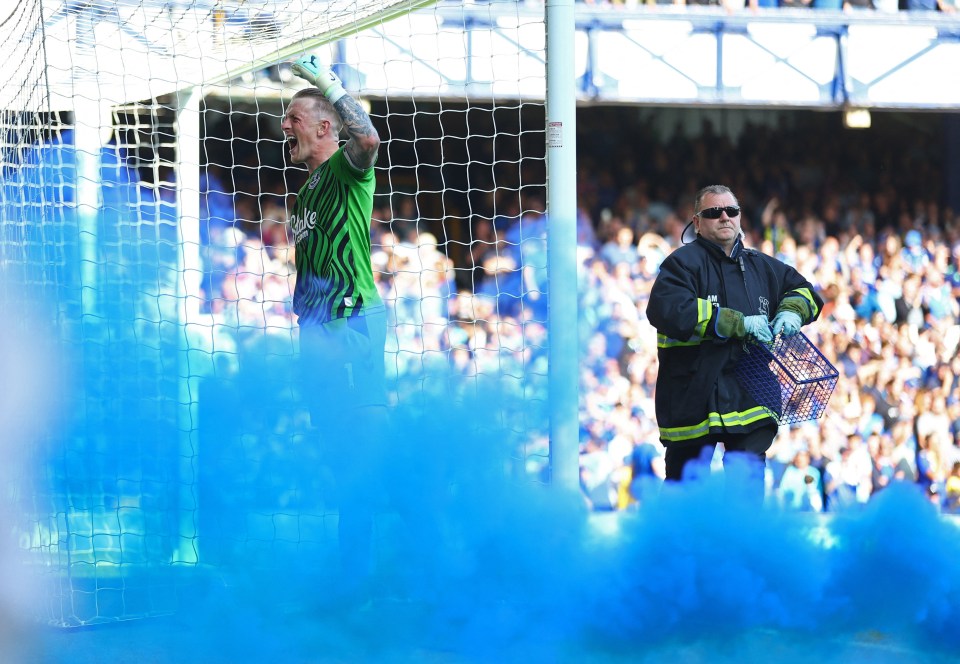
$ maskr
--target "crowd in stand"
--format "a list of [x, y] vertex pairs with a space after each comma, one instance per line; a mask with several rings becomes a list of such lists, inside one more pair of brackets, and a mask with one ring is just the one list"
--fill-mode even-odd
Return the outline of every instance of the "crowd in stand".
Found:
[[[894, 481], [913, 482], [946, 511], [957, 511], [960, 503], [960, 225], [953, 210], [943, 206], [942, 153], [923, 147], [921, 132], [901, 132], [901, 139], [918, 150], [913, 157], [889, 159], [898, 141], [878, 136], [875, 142], [837, 138], [814, 155], [802, 146], [807, 139], [816, 144], [825, 128], [813, 125], [773, 131], [748, 126], [736, 143], [715, 135], [708, 126], [695, 141], [680, 139], [663, 152], [640, 136], [626, 143], [639, 153], [653, 156], [653, 164], [623, 178], [600, 167], [581, 186], [580, 199], [586, 210], [598, 210], [598, 239], [584, 269], [592, 310], [607, 312], [589, 342], [583, 369], [585, 488], [598, 506], [624, 507], [637, 497], [629, 491], [632, 475], [656, 476], [658, 456], [642, 449], [659, 446], [651, 412], [657, 365], [655, 335], [644, 316], [646, 300], [660, 261], [678, 242], [692, 211], [693, 180], [700, 172], [725, 181], [741, 194], [747, 243], [794, 266], [820, 289], [826, 303], [819, 320], [805, 331], [841, 373], [826, 414], [820, 419], [782, 429], [768, 455], [768, 485], [771, 498], [798, 509], [839, 511], [860, 504]], [[662, 178], [666, 172], [685, 185], [671, 189]], [[623, 164], [614, 149], [612, 163]]]
[[810, 8], [818, 10], [875, 10], [883, 12], [912, 11], [936, 11], [951, 13], [956, 11], [956, 0], [744, 0], [692, 0], [579, 0], [585, 4], [592, 5], [623, 6], [651, 5], [708, 6], [720, 6], [730, 11], [747, 6], [752, 9], [785, 7], [792, 8]]
[[[901, 140], [866, 138], [837, 141], [828, 125], [747, 127], [736, 138], [718, 135], [707, 122], [691, 139], [678, 130], [666, 140], [641, 123], [619, 138], [601, 133], [616, 111], [598, 110], [577, 122], [594, 139], [580, 150], [578, 190], [581, 480], [585, 496], [596, 509], [623, 509], [642, 502], [642, 488], [662, 475], [662, 453], [652, 406], [657, 370], [656, 334], [645, 317], [646, 301], [661, 260], [678, 246], [692, 212], [693, 193], [705, 183], [723, 182], [739, 193], [748, 244], [792, 264], [815, 284], [826, 303], [819, 320], [804, 330], [841, 374], [824, 417], [782, 429], [768, 455], [768, 498], [797, 509], [832, 512], [858, 506], [893, 482], [912, 482], [946, 512], [960, 509], [960, 220], [943, 202], [946, 192], [939, 138], [918, 132]], [[546, 221], [543, 198], [529, 195], [515, 215], [473, 219], [468, 257], [455, 264], [446, 245], [399, 207], [381, 203], [374, 212], [373, 257], [376, 275], [396, 332], [388, 342], [388, 370], [394, 383], [407, 377], [448, 394], [450, 375], [466, 377], [498, 376], [523, 400], [545, 395], [547, 350]], [[262, 208], [258, 234], [224, 225], [210, 244], [212, 310], [239, 325], [290, 328], [289, 298], [294, 261], [281, 197]], [[546, 442], [538, 439], [527, 452], [532, 459]], [[813, 155], [808, 146], [824, 146]]]

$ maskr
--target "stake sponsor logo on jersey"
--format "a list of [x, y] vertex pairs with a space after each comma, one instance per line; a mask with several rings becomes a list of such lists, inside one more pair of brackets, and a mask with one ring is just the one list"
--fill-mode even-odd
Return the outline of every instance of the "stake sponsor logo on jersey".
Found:
[[290, 223], [295, 237], [295, 241], [299, 242], [304, 239], [309, 232], [316, 226], [317, 220], [317, 213], [314, 211], [307, 210], [301, 215], [293, 214], [290, 219]]

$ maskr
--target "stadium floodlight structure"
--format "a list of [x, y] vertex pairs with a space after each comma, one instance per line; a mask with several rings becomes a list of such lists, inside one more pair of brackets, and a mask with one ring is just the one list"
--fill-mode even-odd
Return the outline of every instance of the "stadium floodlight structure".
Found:
[[[519, 423], [544, 432], [550, 448], [518, 450], [522, 465], [547, 466], [557, 483], [575, 488], [577, 471], [576, 304], [573, 76], [572, 71], [573, 2], [434, 5], [415, 0], [31, 0], [0, 11], [0, 49], [6, 73], [0, 89], [0, 324], [28, 335], [38, 321], [54, 342], [56, 396], [48, 394], [50, 425], [18, 444], [33, 449], [15, 482], [18, 548], [47, 582], [41, 612], [54, 625], [80, 625], [145, 616], [174, 609], [178, 576], [257, 551], [326, 551], [331, 511], [322, 499], [293, 501], [283, 479], [303, 437], [288, 362], [297, 352], [296, 327], [289, 309], [292, 251], [283, 226], [287, 198], [303, 182], [304, 171], [284, 163], [280, 118], [297, 82], [286, 63], [306, 51], [321, 52], [367, 106], [382, 138], [374, 216], [376, 267], [394, 317], [388, 349], [392, 383], [398, 402], [430, 388], [430, 365], [457, 362], [465, 381], [493, 376], [534, 408], [516, 408], [515, 418], [550, 407], [546, 421]], [[548, 256], [549, 283], [524, 281], [523, 265], [529, 255]], [[252, 374], [262, 393], [240, 393]], [[235, 520], [216, 509], [230, 503]]]

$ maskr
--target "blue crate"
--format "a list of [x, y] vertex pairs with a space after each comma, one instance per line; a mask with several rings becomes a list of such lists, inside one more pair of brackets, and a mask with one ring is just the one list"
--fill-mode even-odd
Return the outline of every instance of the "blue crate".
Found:
[[839, 372], [802, 332], [789, 337], [777, 336], [772, 343], [749, 343], [745, 345], [745, 353], [738, 362], [735, 373], [740, 385], [749, 392], [757, 402], [771, 413], [781, 425], [817, 419], [821, 417], [838, 381]]

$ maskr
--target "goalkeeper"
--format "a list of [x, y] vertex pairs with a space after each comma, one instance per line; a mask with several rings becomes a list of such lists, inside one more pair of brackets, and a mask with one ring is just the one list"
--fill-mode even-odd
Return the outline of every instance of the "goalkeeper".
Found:
[[775, 335], [793, 335], [818, 316], [823, 302], [812, 285], [793, 268], [774, 258], [743, 246], [739, 203], [729, 187], [714, 184], [699, 191], [694, 202], [696, 212], [691, 222], [696, 231], [696, 239], [672, 252], [662, 264], [648, 300], [647, 316], [658, 332], [659, 369], [656, 387], [655, 406], [661, 441], [665, 447], [665, 479], [682, 480], [686, 464], [722, 442], [727, 452], [744, 457], [762, 484], [762, 470], [766, 452], [777, 433], [777, 421], [740, 386], [733, 372], [747, 338], [769, 343]]
[[[338, 489], [340, 550], [345, 593], [362, 595], [373, 571], [372, 532], [378, 481], [375, 468], [384, 455], [387, 413], [384, 367], [386, 313], [373, 278], [370, 240], [375, 174], [380, 139], [365, 109], [345, 91], [337, 75], [313, 54], [295, 61], [291, 71], [313, 85], [295, 92], [280, 123], [291, 162], [306, 165], [309, 174], [297, 197], [290, 222], [295, 240], [296, 281], [292, 305], [299, 324], [304, 389], [314, 429], [322, 434]], [[348, 139], [340, 146], [340, 131], [344, 130]]]

